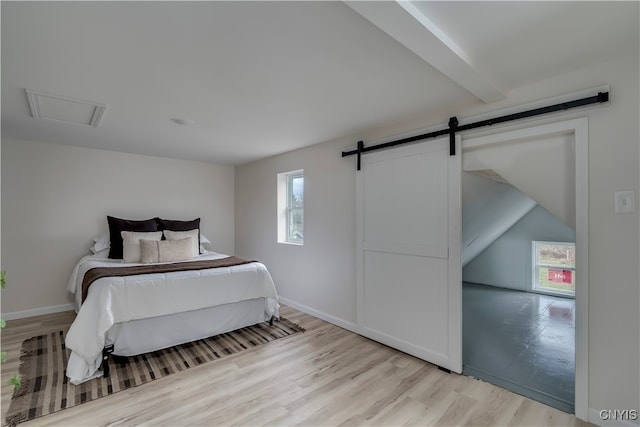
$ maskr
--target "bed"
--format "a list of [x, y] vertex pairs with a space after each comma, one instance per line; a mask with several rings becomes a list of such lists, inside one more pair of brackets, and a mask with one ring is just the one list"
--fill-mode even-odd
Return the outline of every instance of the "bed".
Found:
[[[113, 344], [113, 355], [130, 356], [148, 352], [226, 332], [279, 317], [278, 296], [272, 279], [266, 267], [262, 263], [246, 261], [238, 265], [224, 266], [229, 256], [207, 250], [188, 261], [224, 265], [210, 268], [193, 268], [189, 270], [102, 277], [96, 278], [83, 293], [83, 283], [86, 276], [98, 270], [108, 270], [126, 267], [137, 268], [144, 263], [109, 259], [105, 250], [82, 258], [74, 268], [68, 283], [68, 290], [75, 294], [77, 316], [67, 333], [66, 346], [71, 350], [66, 373], [72, 384], [78, 384], [103, 375], [101, 368], [103, 349]], [[176, 261], [154, 265], [178, 265]]]

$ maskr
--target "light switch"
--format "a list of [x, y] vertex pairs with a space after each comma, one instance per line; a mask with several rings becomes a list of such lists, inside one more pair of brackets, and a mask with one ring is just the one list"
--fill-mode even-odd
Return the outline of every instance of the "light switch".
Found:
[[635, 213], [635, 195], [634, 191], [616, 191], [614, 194], [614, 205], [616, 213]]

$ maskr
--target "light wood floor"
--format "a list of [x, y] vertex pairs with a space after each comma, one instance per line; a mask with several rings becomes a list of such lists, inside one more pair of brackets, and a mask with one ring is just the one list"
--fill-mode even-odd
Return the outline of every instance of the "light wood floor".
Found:
[[[305, 327], [307, 332], [282, 339], [128, 390], [46, 416], [21, 425], [89, 426], [98, 425], [302, 425], [309, 426], [356, 425], [396, 425], [561, 426], [588, 425], [572, 416], [531, 400], [472, 378], [442, 372], [432, 365], [290, 308], [283, 307], [281, 315]], [[2, 420], [7, 412], [12, 389], [4, 383], [18, 367], [19, 349], [23, 339], [50, 331], [68, 328], [74, 317], [72, 311], [9, 322], [2, 335], [2, 349], [8, 351], [8, 361], [2, 367]]]

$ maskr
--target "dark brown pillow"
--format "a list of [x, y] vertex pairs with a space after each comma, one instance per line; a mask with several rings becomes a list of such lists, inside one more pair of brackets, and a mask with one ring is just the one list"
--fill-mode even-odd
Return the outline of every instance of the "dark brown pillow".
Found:
[[195, 229], [199, 229], [200, 222], [200, 218], [195, 219], [187, 221], [179, 220], [170, 220], [159, 218], [154, 218], [157, 224], [158, 230], [187, 231]]
[[109, 258], [114, 259], [123, 259], [123, 241], [121, 233], [123, 231], [148, 232], [158, 231], [158, 227], [155, 219], [141, 220], [129, 220], [108, 216], [107, 216], [110, 238], [110, 247]]
[[169, 220], [156, 217], [155, 220], [157, 224], [158, 230], [165, 231], [163, 230], [178, 231], [188, 231], [198, 229], [198, 248], [200, 248], [200, 217], [193, 220], [184, 221], [182, 220]]

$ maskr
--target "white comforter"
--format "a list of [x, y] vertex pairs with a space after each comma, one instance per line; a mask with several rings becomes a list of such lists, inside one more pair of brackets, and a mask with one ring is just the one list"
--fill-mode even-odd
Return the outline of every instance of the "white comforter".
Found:
[[[106, 277], [98, 279], [91, 285], [86, 300], [81, 304], [81, 288], [84, 275], [90, 268], [111, 266], [116, 267], [135, 265], [98, 256], [85, 256], [76, 264], [68, 284], [68, 290], [76, 294], [77, 316], [70, 328], [65, 342], [71, 353], [67, 368], [67, 375], [74, 385], [103, 374], [98, 370], [107, 331], [117, 323], [172, 314], [263, 297], [265, 297], [267, 316], [278, 315], [278, 298], [272, 278], [264, 265], [258, 262], [236, 266], [193, 271], [141, 275], [122, 277]], [[216, 259], [228, 256], [208, 251], [197, 259]]]

